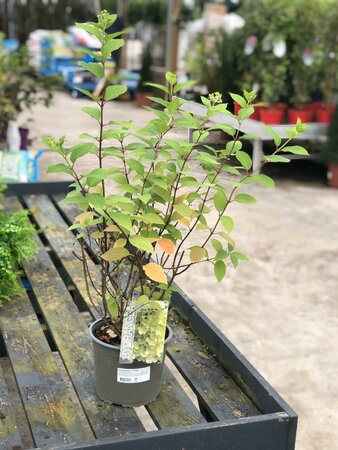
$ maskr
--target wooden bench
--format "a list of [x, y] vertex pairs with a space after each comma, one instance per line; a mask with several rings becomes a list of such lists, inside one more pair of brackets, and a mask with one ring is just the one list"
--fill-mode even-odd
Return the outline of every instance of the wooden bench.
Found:
[[5, 207], [8, 212], [27, 208], [31, 209], [31, 219], [41, 231], [37, 238], [41, 245], [37, 260], [23, 263], [23, 275], [27, 278], [30, 289], [21, 298], [15, 298], [0, 310], [0, 327], [3, 343], [0, 339], [0, 357], [10, 360], [20, 400], [14, 407], [6, 381], [0, 369], [0, 448], [4, 450], [24, 448], [20, 432], [22, 424], [16, 422], [18, 409], [23, 408], [35, 447], [53, 449], [179, 450], [183, 449], [236, 450], [294, 450], [297, 421], [295, 413], [189, 298], [182, 293], [173, 295], [170, 322], [175, 337], [168, 349], [162, 389], [157, 400], [145, 407], [153, 431], [145, 431], [144, 408], [124, 408], [101, 401], [95, 394], [91, 344], [87, 331], [90, 315], [83, 302], [86, 296], [80, 261], [73, 255], [73, 235], [67, 229], [77, 211], [72, 207], [59, 205], [58, 201], [62, 198], [67, 187], [66, 183], [33, 183], [24, 185], [10, 185], [5, 200]]
[[[240, 127], [240, 131], [246, 134], [252, 135], [251, 141], [253, 148], [253, 170], [256, 172], [260, 172], [263, 153], [263, 142], [272, 141], [272, 137], [268, 132], [264, 123], [249, 118], [244, 121]], [[299, 140], [321, 141], [326, 139], [328, 125], [320, 123], [308, 123], [306, 131], [300, 135], [295, 137], [294, 139]], [[191, 114], [204, 115], [207, 109], [204, 105], [190, 101], [185, 101], [180, 110], [191, 113]], [[238, 121], [232, 116], [223, 114], [217, 114], [209, 119], [209, 123], [228, 124], [238, 129], [239, 127]], [[288, 137], [287, 131], [295, 127], [292, 125], [283, 124], [279, 125], [275, 125], [269, 126], [283, 139], [289, 138]], [[291, 159], [300, 158], [304, 158], [304, 156], [295, 155], [291, 155]], [[191, 142], [193, 130], [189, 130], [189, 139]]]

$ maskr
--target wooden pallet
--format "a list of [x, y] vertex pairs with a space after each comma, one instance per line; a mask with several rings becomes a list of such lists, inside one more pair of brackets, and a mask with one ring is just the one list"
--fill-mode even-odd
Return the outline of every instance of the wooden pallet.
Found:
[[[295, 444], [297, 417], [293, 411], [184, 293], [177, 293], [173, 296], [170, 322], [175, 337], [167, 350], [167, 360], [174, 363], [165, 367], [162, 389], [158, 399], [146, 407], [153, 431], [146, 431], [144, 418], [140, 418], [140, 409], [124, 408], [101, 401], [95, 394], [91, 343], [87, 332], [88, 324], [83, 313], [86, 296], [80, 261], [73, 255], [74, 238], [68, 227], [77, 211], [72, 207], [58, 205], [67, 186], [63, 183], [33, 184], [27, 185], [12, 185], [5, 200], [5, 209], [10, 212], [29, 207], [32, 220], [41, 232], [36, 236], [41, 246], [37, 259], [23, 264], [23, 271], [32, 290], [8, 303], [0, 310], [0, 328], [3, 340], [2, 351], [0, 342], [0, 356], [9, 357], [22, 404], [13, 409], [8, 388], [0, 368], [0, 448], [6, 450], [23, 448], [15, 417], [19, 406], [24, 410], [35, 447], [40, 448], [175, 450], [175, 449], [292, 450]], [[56, 353], [60, 356], [62, 367], [56, 363]], [[91, 268], [96, 271], [95, 260]]]

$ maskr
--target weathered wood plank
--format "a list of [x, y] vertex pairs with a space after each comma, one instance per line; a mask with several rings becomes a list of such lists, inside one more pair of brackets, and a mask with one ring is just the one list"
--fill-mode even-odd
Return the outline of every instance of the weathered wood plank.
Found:
[[69, 394], [60, 374], [54, 357], [49, 347], [41, 327], [27, 296], [27, 294], [13, 299], [1, 308], [0, 325], [9, 357], [11, 362], [21, 397], [36, 445], [44, 448], [74, 442], [82, 442], [91, 439], [91, 433], [85, 430], [78, 416], [75, 406], [71, 400]]
[[10, 400], [9, 395], [6, 384], [4, 378], [1, 366], [0, 367], [0, 448], [3, 450], [18, 450], [22, 448], [22, 444], [21, 439], [16, 423], [14, 414]]
[[157, 399], [146, 407], [150, 415], [158, 427], [164, 429], [164, 428], [188, 426], [205, 422], [205, 420], [198, 410], [179, 384], [169, 369], [165, 365], [163, 376], [161, 391]]
[[[43, 232], [62, 265], [69, 276], [67, 281], [75, 285], [76, 289], [80, 292], [87, 305], [91, 305], [86, 289], [81, 260], [74, 257], [73, 250], [80, 256], [79, 246], [75, 242], [74, 236], [68, 230], [68, 226], [48, 197], [44, 195], [32, 196], [25, 196], [24, 199], [32, 213], [39, 227]], [[94, 263], [89, 258], [88, 265], [94, 281], [98, 282], [100, 278], [100, 274]], [[98, 304], [100, 300], [92, 287], [90, 290], [91, 296]], [[95, 312], [90, 308], [91, 312], [95, 317]]]
[[[96, 395], [94, 383], [94, 372], [91, 341], [88, 335], [88, 328], [84, 320], [78, 311], [68, 291], [45, 249], [41, 247], [36, 260], [24, 263], [23, 267], [32, 287], [38, 303], [66, 368], [88, 419], [96, 436], [100, 438], [115, 435], [121, 435], [143, 431], [144, 428], [135, 412], [129, 408], [123, 408], [103, 402]], [[21, 206], [16, 198], [6, 200], [5, 209], [19, 210]]]
[[65, 194], [56, 194], [51, 196], [52, 201], [55, 202], [57, 209], [61, 212], [65, 219], [65, 220], [68, 224], [73, 223], [73, 222], [75, 218], [80, 212], [79, 208], [74, 205], [62, 204], [60, 204], [61, 200], [65, 198]]
[[173, 341], [168, 347], [167, 353], [179, 371], [189, 384], [198, 397], [199, 401], [209, 414], [212, 419], [216, 420], [220, 420], [259, 415], [261, 414], [249, 398], [243, 392], [200, 341], [198, 337], [185, 325], [180, 317], [175, 311], [171, 311], [170, 314], [169, 322], [173, 330]]

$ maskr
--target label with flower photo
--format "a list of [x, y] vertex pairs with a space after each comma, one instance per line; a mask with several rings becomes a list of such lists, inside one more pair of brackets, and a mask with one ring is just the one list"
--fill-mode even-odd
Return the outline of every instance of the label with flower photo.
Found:
[[125, 364], [130, 364], [135, 360], [147, 363], [157, 363], [163, 361], [164, 345], [169, 302], [165, 301], [154, 301], [145, 296], [141, 296], [135, 304], [128, 306], [123, 324], [120, 355], [119, 362]]

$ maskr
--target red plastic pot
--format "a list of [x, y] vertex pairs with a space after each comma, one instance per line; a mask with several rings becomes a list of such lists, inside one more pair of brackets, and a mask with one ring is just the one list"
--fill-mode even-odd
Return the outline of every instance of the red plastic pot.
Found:
[[317, 122], [322, 123], [330, 123], [334, 113], [335, 108], [335, 104], [331, 104], [319, 103], [317, 106], [316, 110], [316, 114]]
[[304, 109], [303, 110], [299, 110], [290, 108], [289, 110], [288, 108], [288, 122], [291, 124], [296, 124], [298, 118], [304, 123], [312, 122], [313, 118], [313, 111]]
[[274, 125], [283, 123], [283, 119], [285, 114], [285, 111], [281, 108], [274, 106], [276, 107], [270, 108], [261, 107], [259, 111], [259, 117], [262, 122], [268, 125]]
[[329, 163], [328, 168], [327, 174], [328, 184], [329, 186], [334, 188], [338, 188], [338, 163]]

